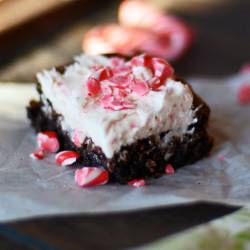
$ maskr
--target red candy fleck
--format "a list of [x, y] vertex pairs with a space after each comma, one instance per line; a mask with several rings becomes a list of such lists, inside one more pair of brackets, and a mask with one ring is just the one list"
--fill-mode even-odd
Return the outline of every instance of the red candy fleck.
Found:
[[129, 185], [136, 188], [142, 187], [146, 185], [146, 183], [144, 179], [135, 179], [130, 181], [129, 180], [128, 185]]
[[171, 77], [174, 73], [174, 70], [171, 65], [164, 60], [160, 58], [155, 58], [157, 57], [153, 58], [152, 57], [152, 62], [153, 72], [154, 76], [159, 78], [161, 82], [164, 82], [167, 78]]
[[238, 100], [241, 105], [245, 105], [250, 104], [250, 83], [245, 83], [241, 85], [238, 90]]
[[219, 155], [218, 158], [218, 160], [223, 161], [225, 161], [225, 156], [223, 155]]
[[30, 156], [32, 159], [38, 160], [42, 160], [43, 159], [45, 155], [43, 151], [39, 149], [37, 150], [36, 151], [31, 153]]
[[60, 146], [59, 143], [56, 132], [51, 131], [44, 131], [46, 132], [42, 132], [38, 133], [37, 138], [38, 147], [43, 151], [48, 151], [46, 152], [54, 153], [58, 151]]
[[88, 94], [90, 96], [97, 96], [100, 92], [101, 91], [100, 82], [96, 79], [94, 77], [90, 77], [87, 82]]
[[130, 125], [130, 128], [133, 129], [137, 127], [136, 123], [132, 122]]
[[149, 84], [150, 89], [154, 91], [157, 91], [163, 84], [158, 77], [152, 77], [154, 78], [150, 79]]
[[109, 80], [113, 85], [119, 88], [120, 87], [126, 87], [130, 84], [131, 80], [131, 79], [132, 78], [127, 75], [116, 75], [109, 79]]
[[131, 65], [134, 66], [142, 66], [151, 68], [152, 66], [152, 56], [145, 54], [143, 54], [132, 58], [130, 62]]
[[154, 77], [148, 82], [149, 86], [153, 89], [151, 90], [157, 90], [161, 85], [165, 83], [166, 79], [170, 77], [174, 74], [174, 70], [170, 64], [166, 61], [160, 58], [154, 57], [145, 54], [132, 58], [131, 62], [130, 62], [132, 66], [143, 66], [149, 68], [152, 72]]
[[103, 68], [99, 70], [99, 75], [98, 80], [101, 81], [102, 81], [111, 77], [112, 77], [113, 73], [111, 69], [112, 68], [106, 67]]
[[99, 185], [103, 185], [107, 183], [109, 179], [109, 173], [105, 170], [101, 168], [95, 167], [84, 167], [81, 169], [77, 169], [75, 172], [75, 181], [78, 186], [83, 187], [87, 187]]
[[165, 173], [169, 175], [176, 173], [175, 172], [175, 170], [171, 164], [167, 164], [165, 167]]
[[66, 166], [71, 165], [76, 162], [79, 157], [80, 157], [79, 153], [72, 151], [62, 151], [57, 154], [56, 153], [55, 159], [56, 163], [61, 166]]

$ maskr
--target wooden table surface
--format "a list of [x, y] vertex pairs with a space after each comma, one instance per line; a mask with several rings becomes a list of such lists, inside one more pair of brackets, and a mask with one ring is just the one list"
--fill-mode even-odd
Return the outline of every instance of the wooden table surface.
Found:
[[[148, 210], [113, 214], [66, 216], [68, 217], [51, 217], [0, 224], [0, 249], [119, 249], [141, 245], [212, 219], [233, 211], [238, 208], [212, 204], [200, 203], [194, 205], [157, 208]], [[178, 73], [185, 76], [194, 75], [213, 77], [214, 76], [223, 76], [236, 73], [242, 64], [250, 60], [250, 1], [243, 0], [211, 8], [201, 11], [188, 11], [179, 13], [197, 28], [197, 43], [187, 57], [175, 66]], [[80, 52], [82, 35], [93, 23], [115, 20], [115, 5], [91, 14], [66, 27], [61, 27], [54, 34], [40, 38], [35, 37], [31, 47], [25, 49], [20, 45], [20, 51], [14, 56], [0, 62], [0, 80], [7, 81], [29, 82], [33, 81], [35, 72], [43, 68], [69, 61], [72, 56]]]

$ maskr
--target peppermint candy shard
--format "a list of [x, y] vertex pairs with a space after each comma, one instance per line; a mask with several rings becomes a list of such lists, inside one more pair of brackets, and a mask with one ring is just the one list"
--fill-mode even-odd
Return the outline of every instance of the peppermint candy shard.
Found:
[[145, 179], [136, 179], [129, 181], [128, 184], [129, 185], [136, 188], [142, 187], [146, 185]]
[[165, 173], [168, 175], [174, 174], [175, 172], [175, 170], [171, 164], [167, 164], [165, 167]]
[[75, 172], [75, 181], [78, 186], [83, 187], [88, 187], [92, 186], [103, 185], [107, 183], [109, 179], [109, 173], [105, 170], [101, 168], [95, 167], [84, 167], [80, 169], [77, 169]]
[[113, 73], [110, 67], [103, 67], [101, 70], [100, 68], [98, 80], [101, 81], [105, 80], [113, 76]]
[[37, 136], [37, 143], [40, 150], [52, 153], [54, 153], [58, 151], [60, 146], [59, 143], [56, 132], [51, 131], [47, 131], [43, 132], [39, 132]]
[[221, 155], [218, 155], [218, 160], [221, 161], [225, 161], [225, 156], [223, 154], [219, 154]]
[[174, 70], [172, 66], [166, 61], [160, 58], [158, 58], [154, 57], [153, 59], [152, 57], [152, 62], [153, 72], [154, 76], [159, 78], [160, 80], [160, 81], [164, 82], [167, 78], [171, 77], [174, 73]]
[[245, 83], [241, 85], [238, 90], [238, 100], [241, 106], [242, 105], [246, 105], [250, 104], [250, 83]]
[[179, 59], [184, 55], [191, 46], [195, 37], [195, 33], [192, 27], [191, 27], [186, 23], [182, 20], [171, 15], [167, 15], [161, 11], [155, 8], [145, 1], [135, 0], [125, 0], [120, 4], [118, 16], [120, 24], [127, 27], [135, 27], [151, 34], [152, 36], [140, 43], [137, 50], [144, 51], [150, 54], [166, 58], [171, 61], [175, 61]]
[[[101, 105], [104, 109], [108, 109], [114, 111], [119, 111], [136, 108], [136, 103], [134, 99], [133, 93], [139, 96], [145, 96], [151, 91], [158, 91], [161, 86], [166, 83], [167, 78], [170, 78], [174, 73], [174, 71], [170, 64], [163, 59], [151, 56], [152, 55], [143, 54], [138, 56], [133, 57], [130, 61], [126, 62], [117, 58], [110, 59], [111, 60], [110, 66], [92, 67], [93, 73], [88, 79], [86, 84], [88, 91], [88, 95], [94, 99], [97, 104]], [[111, 64], [118, 65], [119, 70], [116, 72], [117, 67]]]
[[152, 71], [153, 75], [153, 77], [149, 83], [152, 87], [152, 90], [155, 90], [162, 85], [163, 85], [167, 78], [173, 76], [174, 72], [174, 70], [172, 66], [165, 60], [157, 57], [153, 57], [149, 55], [145, 54], [144, 54], [131, 58], [130, 64], [133, 66], [140, 66], [148, 68]]
[[135, 82], [136, 83], [132, 84], [131, 88], [133, 92], [134, 92], [138, 95], [141, 96], [146, 96], [144, 95], [148, 94], [149, 90], [149, 86], [144, 82], [146, 81], [135, 80]]
[[60, 165], [61, 166], [66, 166], [71, 165], [76, 162], [79, 157], [80, 157], [79, 153], [78, 153], [74, 151], [62, 151], [58, 153], [57, 153], [55, 157], [56, 164]]
[[43, 151], [38, 149], [38, 150], [35, 151], [30, 154], [30, 157], [33, 159], [38, 160], [42, 160], [45, 156], [44, 152]]
[[88, 82], [87, 80], [88, 95], [91, 96], [96, 96], [100, 93], [101, 89], [100, 82], [96, 79], [93, 77], [89, 77]]

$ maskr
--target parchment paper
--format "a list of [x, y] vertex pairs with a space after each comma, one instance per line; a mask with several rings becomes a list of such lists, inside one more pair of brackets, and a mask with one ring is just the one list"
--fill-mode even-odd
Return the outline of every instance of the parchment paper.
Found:
[[[250, 74], [221, 79], [200, 79], [196, 78], [190, 79], [194, 88], [208, 103], [212, 110], [210, 129], [215, 139], [215, 145], [210, 157], [192, 165], [181, 168], [173, 175], [149, 181], [147, 186], [136, 189], [129, 186], [109, 185], [81, 189], [74, 184], [74, 169], [65, 167], [57, 167], [54, 163], [53, 156], [42, 161], [33, 161], [28, 154], [35, 149], [35, 136], [26, 119], [24, 107], [30, 98], [35, 92], [31, 85], [16, 85], [10, 84], [0, 85], [0, 221], [36, 216], [56, 214], [108, 212], [184, 203], [200, 200], [215, 201], [236, 204], [243, 204], [250, 203], [250, 106], [240, 106], [237, 102], [236, 92], [239, 85], [246, 80], [250, 80]], [[221, 155], [225, 157], [224, 161], [218, 160]]]

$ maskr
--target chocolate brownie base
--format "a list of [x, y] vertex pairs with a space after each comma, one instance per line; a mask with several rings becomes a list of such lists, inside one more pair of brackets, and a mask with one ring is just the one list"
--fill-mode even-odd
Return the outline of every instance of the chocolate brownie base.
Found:
[[[166, 138], [169, 131], [160, 134], [151, 136], [145, 139], [139, 140], [131, 145], [123, 146], [119, 152], [114, 155], [111, 159], [106, 158], [100, 147], [95, 146], [90, 137], [86, 139], [80, 148], [76, 147], [72, 142], [67, 132], [62, 129], [60, 123], [60, 115], [53, 111], [49, 115], [43, 112], [43, 101], [31, 101], [27, 111], [28, 117], [31, 121], [31, 124], [37, 132], [42, 131], [51, 130], [57, 132], [60, 143], [60, 150], [73, 150], [79, 152], [81, 156], [79, 160], [84, 166], [98, 166], [103, 167], [110, 172], [110, 181], [116, 181], [122, 184], [134, 179], [141, 178], [158, 177], [164, 174], [165, 164], [172, 164], [174, 168], [178, 168], [184, 165], [192, 163], [206, 156], [209, 152], [212, 146], [212, 139], [206, 132], [209, 114], [209, 108], [198, 96], [194, 94], [193, 109], [199, 107], [196, 113], [198, 122], [189, 127], [194, 129], [194, 133], [186, 134], [181, 138], [177, 137]], [[41, 95], [42, 92], [38, 84], [38, 91]]]

